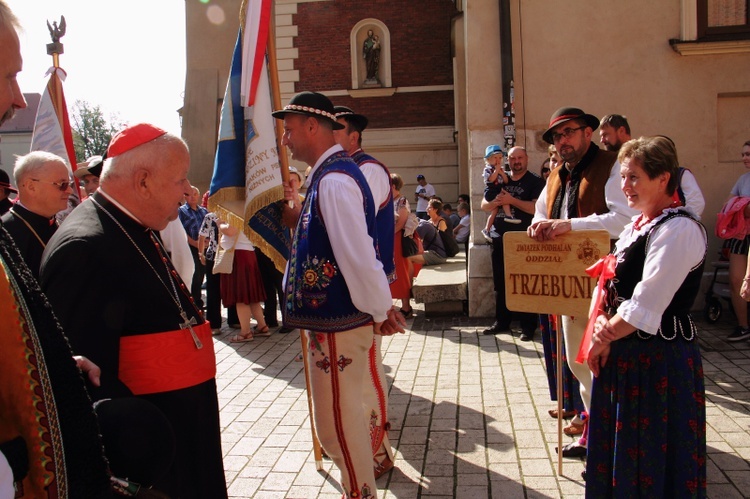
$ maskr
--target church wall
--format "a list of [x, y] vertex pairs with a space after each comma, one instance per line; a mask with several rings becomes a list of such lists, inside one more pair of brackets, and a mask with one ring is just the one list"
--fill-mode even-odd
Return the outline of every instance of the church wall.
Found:
[[[593, 10], [589, 2], [576, 0], [562, 3], [539, 0], [514, 0], [520, 15], [514, 19], [514, 28], [523, 34], [522, 42], [514, 46], [515, 73], [523, 76], [522, 86], [523, 94], [516, 104], [519, 143], [527, 145], [531, 157], [530, 168], [538, 168], [543, 159], [546, 146], [540, 139], [554, 110], [565, 105], [575, 105], [598, 117], [611, 113], [627, 115], [634, 136], [661, 134], [671, 137], [676, 144], [681, 165], [692, 169], [703, 191], [706, 203], [703, 219], [709, 234], [708, 261], [716, 259], [720, 241], [713, 234], [716, 213], [720, 210], [737, 178], [745, 172], [740, 160], [741, 144], [750, 137], [747, 118], [750, 108], [750, 53], [693, 55], [681, 55], [671, 48], [669, 40], [681, 37], [681, 3], [689, 6], [690, 2], [608, 1]], [[561, 26], [560, 19], [565, 19], [563, 31], [545, 27]], [[594, 136], [598, 144], [598, 130]]]

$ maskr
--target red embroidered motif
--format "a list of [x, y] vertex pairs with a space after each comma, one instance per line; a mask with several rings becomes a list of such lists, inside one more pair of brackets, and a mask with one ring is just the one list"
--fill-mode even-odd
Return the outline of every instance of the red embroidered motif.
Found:
[[342, 354], [337, 362], [340, 371], [343, 372], [344, 368], [353, 363], [352, 359], [344, 357]]

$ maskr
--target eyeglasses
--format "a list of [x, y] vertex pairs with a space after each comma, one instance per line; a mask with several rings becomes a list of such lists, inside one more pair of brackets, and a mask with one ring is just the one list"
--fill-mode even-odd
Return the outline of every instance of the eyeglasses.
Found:
[[72, 181], [54, 182], [46, 181], [33, 178], [29, 180], [50, 184], [55, 186], [62, 192], [63, 192], [72, 187], [73, 183]]
[[586, 126], [581, 126], [576, 128], [568, 128], [562, 131], [562, 133], [556, 133], [552, 134], [552, 138], [555, 143], [559, 142], [563, 137], [567, 139], [571, 137], [575, 132], [586, 128]]

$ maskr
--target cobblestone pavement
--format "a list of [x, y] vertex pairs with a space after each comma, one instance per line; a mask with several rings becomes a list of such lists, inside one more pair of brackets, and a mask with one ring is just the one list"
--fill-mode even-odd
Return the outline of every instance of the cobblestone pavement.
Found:
[[[584, 467], [582, 459], [564, 459], [563, 476], [557, 475], [557, 423], [546, 411], [556, 406], [549, 398], [541, 341], [537, 333], [534, 342], [521, 342], [516, 335], [485, 336], [480, 333], [490, 321], [457, 317], [428, 319], [418, 310], [406, 334], [383, 338], [383, 352], [390, 392], [391, 441], [396, 451], [396, 467], [377, 481], [379, 498], [490, 498], [583, 497], [584, 487], [580, 474]], [[279, 334], [245, 343], [229, 344], [229, 337], [236, 331], [226, 328], [215, 338], [224, 459], [229, 495], [233, 498], [340, 498], [338, 472], [329, 460], [324, 460], [324, 472], [315, 468], [302, 362], [295, 360], [301, 350], [298, 332]], [[699, 323], [707, 396], [708, 497], [726, 499], [750, 496], [750, 342], [734, 344], [723, 341], [733, 327], [727, 321], [715, 324]], [[564, 435], [563, 445], [573, 438]]]

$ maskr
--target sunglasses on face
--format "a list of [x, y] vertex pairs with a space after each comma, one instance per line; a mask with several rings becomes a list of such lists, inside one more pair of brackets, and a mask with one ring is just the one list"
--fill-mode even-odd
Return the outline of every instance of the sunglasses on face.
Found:
[[30, 179], [33, 181], [50, 184], [55, 186], [62, 192], [66, 191], [68, 188], [72, 187], [73, 183], [72, 181], [54, 182], [46, 181], [39, 179], [32, 179], [34, 178]]

